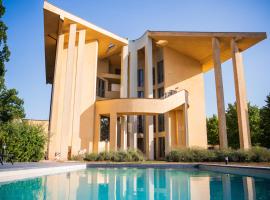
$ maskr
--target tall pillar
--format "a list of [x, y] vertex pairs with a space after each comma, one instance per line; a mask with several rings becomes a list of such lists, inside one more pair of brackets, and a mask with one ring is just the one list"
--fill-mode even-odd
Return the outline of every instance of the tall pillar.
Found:
[[50, 159], [54, 159], [55, 157], [55, 153], [56, 153], [60, 152], [61, 130], [61, 122], [60, 118], [62, 113], [62, 105], [63, 93], [64, 77], [60, 75], [65, 73], [65, 67], [62, 62], [63, 58], [64, 48], [64, 34], [62, 34], [62, 26], [63, 22], [60, 18], [59, 21], [59, 33], [57, 41], [56, 57], [55, 61], [54, 78], [52, 89], [51, 105], [51, 109], [49, 127], [48, 153], [49, 160]]
[[166, 112], [168, 113], [165, 113], [165, 135], [166, 133], [165, 138], [165, 155], [167, 155], [171, 150], [171, 119], [172, 121], [170, 112]]
[[[152, 46], [152, 39], [148, 37], [146, 38], [145, 49], [145, 97], [148, 98], [153, 98], [153, 69], [152, 71], [153, 65]], [[145, 118], [145, 127], [146, 131], [145, 133], [146, 155], [148, 159], [153, 160], [154, 158], [154, 137], [153, 120], [153, 116], [148, 116], [148, 114]]]
[[[136, 97], [137, 97], [137, 77], [138, 59], [138, 55], [137, 51], [133, 46], [131, 42], [129, 45], [130, 49], [130, 56], [129, 75], [129, 97], [133, 98]], [[129, 116], [129, 122], [131, 125], [129, 134], [129, 142], [130, 148], [135, 149], [137, 149], [137, 116]]]
[[117, 151], [117, 114], [115, 113], [111, 113], [110, 116], [110, 151]]
[[81, 82], [83, 75], [84, 71], [83, 70], [84, 60], [84, 56], [85, 38], [86, 30], [80, 30], [79, 33], [77, 57], [76, 68], [75, 87], [75, 91], [73, 107], [74, 111], [73, 117], [72, 136], [72, 145], [71, 143], [72, 149], [72, 155], [77, 155], [81, 149], [80, 128], [81, 102], [81, 96], [82, 82]]
[[220, 55], [220, 44], [218, 39], [213, 37], [212, 42], [213, 54], [214, 68], [215, 80], [216, 86], [217, 104], [218, 116], [219, 124], [218, 122], [219, 130], [219, 134], [220, 148], [223, 149], [228, 147], [227, 139], [226, 120], [225, 114], [224, 95], [223, 87], [222, 74], [221, 64]]
[[[120, 98], [127, 98], [128, 96], [128, 48], [129, 47], [125, 46], [122, 48], [121, 59], [121, 83], [120, 94]], [[125, 115], [123, 116], [121, 116], [121, 149], [126, 150], [127, 148], [127, 116]]]
[[68, 44], [67, 57], [66, 72], [65, 76], [64, 97], [63, 111], [62, 115], [63, 115], [61, 131], [61, 159], [65, 159], [64, 160], [68, 158], [68, 146], [71, 145], [72, 126], [73, 126], [72, 120], [73, 118], [73, 109], [72, 104], [73, 106], [74, 84], [75, 68], [74, 64], [75, 57], [75, 53], [76, 31], [76, 24], [71, 24], [70, 26]]
[[95, 132], [93, 142], [93, 152], [95, 153], [99, 153], [99, 149], [100, 133], [100, 122], [101, 118], [100, 115], [96, 115], [95, 118]]
[[231, 41], [232, 56], [233, 64], [234, 79], [235, 85], [235, 89], [237, 108], [238, 125], [239, 129], [240, 144], [240, 148], [245, 149], [249, 149], [251, 146], [250, 133], [249, 120], [248, 109], [246, 93], [246, 89], [244, 75], [242, 56], [237, 45], [236, 41], [233, 39]]
[[154, 115], [156, 116], [155, 119], [154, 123], [156, 124], [156, 133], [155, 131], [156, 137], [156, 150], [155, 148], [156, 154], [156, 159], [159, 159], [159, 138], [158, 123], [158, 115]]
[[126, 150], [127, 148], [127, 116], [122, 116], [120, 117], [121, 121], [121, 148], [122, 150]]

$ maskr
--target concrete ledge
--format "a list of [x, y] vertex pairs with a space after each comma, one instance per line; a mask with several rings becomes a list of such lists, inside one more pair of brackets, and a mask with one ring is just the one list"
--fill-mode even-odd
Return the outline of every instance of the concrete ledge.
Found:
[[58, 166], [51, 167], [35, 168], [14, 170], [2, 171], [0, 173], [0, 182], [6, 182], [24, 179], [28, 178], [32, 178], [37, 177], [48, 175], [73, 171], [84, 169], [86, 169], [86, 164], [75, 164], [77, 165]]
[[198, 167], [200, 170], [218, 172], [223, 173], [227, 173], [240, 175], [247, 176], [253, 176], [262, 178], [266, 178], [270, 179], [270, 169], [269, 167], [265, 167], [247, 166], [229, 165], [211, 164], [199, 164]]
[[190, 164], [180, 163], [182, 164], [174, 163], [136, 163], [88, 163], [87, 166], [87, 168], [164, 168], [162, 169], [171, 168], [181, 169], [188, 168], [198, 168], [198, 164]]

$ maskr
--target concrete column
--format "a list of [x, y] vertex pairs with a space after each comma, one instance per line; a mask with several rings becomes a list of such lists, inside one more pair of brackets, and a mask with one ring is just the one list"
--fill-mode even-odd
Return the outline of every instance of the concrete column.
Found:
[[165, 155], [167, 155], [171, 150], [171, 116], [169, 112], [165, 113], [165, 135], [166, 133], [165, 138]]
[[99, 153], [99, 149], [100, 133], [100, 124], [101, 116], [97, 114], [95, 117], [95, 131], [93, 143], [93, 152], [95, 153]]
[[[130, 50], [130, 56], [129, 75], [129, 97], [137, 97], [137, 77], [138, 59], [138, 55], [137, 50], [133, 47], [132, 43], [129, 44]], [[132, 124], [131, 127], [129, 140], [130, 148], [135, 149], [137, 149], [137, 116], [129, 116], [129, 122]]]
[[121, 80], [120, 93], [120, 97], [123, 98], [127, 98], [128, 94], [128, 48], [129, 47], [125, 46], [122, 48], [121, 59]]
[[[120, 97], [123, 98], [127, 98], [128, 96], [128, 48], [129, 47], [125, 46], [122, 48], [121, 59], [121, 80]], [[127, 116], [121, 116], [121, 149], [126, 150], [127, 148]]]
[[82, 83], [81, 81], [83, 76], [84, 54], [85, 42], [85, 38], [86, 30], [80, 30], [79, 33], [78, 48], [76, 68], [75, 87], [75, 91], [73, 108], [74, 112], [73, 116], [72, 137], [72, 145], [71, 143], [72, 149], [72, 155], [77, 155], [81, 148], [80, 130], [80, 126], [81, 104], [81, 100], [82, 94], [81, 96]]
[[213, 53], [214, 69], [215, 79], [216, 87], [217, 103], [219, 126], [219, 134], [220, 148], [223, 149], [228, 147], [227, 139], [226, 120], [225, 114], [224, 95], [223, 88], [222, 73], [220, 55], [220, 44], [218, 39], [213, 37], [212, 42]]
[[156, 154], [156, 159], [159, 159], [159, 139], [158, 135], [159, 137], [158, 124], [158, 115], [156, 115], [155, 119], [156, 119], [154, 123], [156, 124], [156, 134], [155, 132], [156, 136], [156, 150], [155, 148]]
[[74, 84], [75, 68], [74, 64], [75, 58], [75, 53], [76, 31], [76, 24], [72, 24], [70, 25], [69, 36], [68, 44], [67, 57], [66, 72], [65, 76], [64, 97], [63, 111], [62, 116], [63, 116], [61, 132], [61, 159], [65, 160], [66, 159], [68, 158], [68, 146], [71, 145], [71, 140], [73, 121], [72, 123], [73, 115], [73, 109], [72, 104], [73, 106]]
[[60, 152], [61, 130], [61, 126], [59, 126], [59, 124], [61, 125], [61, 119], [60, 119], [62, 112], [62, 107], [63, 91], [63, 86], [64, 78], [60, 75], [65, 72], [65, 68], [62, 62], [64, 50], [64, 34], [62, 34], [62, 25], [63, 21], [59, 19], [59, 33], [57, 41], [56, 57], [55, 62], [54, 76], [54, 80], [52, 88], [51, 105], [50, 119], [49, 128], [48, 154], [49, 159], [54, 159], [55, 157], [55, 153]]
[[110, 116], [110, 151], [117, 151], [117, 114], [115, 113], [111, 113]]
[[[145, 97], [148, 98], [153, 98], [153, 75], [152, 71], [153, 65], [152, 46], [152, 39], [148, 37], [146, 38], [145, 49]], [[146, 155], [148, 159], [153, 160], [154, 158], [154, 141], [153, 122], [153, 116], [146, 116], [145, 119], [145, 127], [146, 131], [145, 133]]]
[[122, 150], [126, 150], [127, 148], [127, 116], [122, 116], [120, 117], [121, 121], [121, 148]]
[[238, 125], [239, 129], [240, 144], [240, 148], [245, 149], [249, 149], [251, 146], [250, 131], [249, 122], [248, 107], [246, 93], [246, 89], [244, 75], [242, 56], [237, 45], [237, 44], [233, 38], [231, 41], [232, 56], [233, 64], [233, 68], [235, 85], [235, 89], [237, 108]]

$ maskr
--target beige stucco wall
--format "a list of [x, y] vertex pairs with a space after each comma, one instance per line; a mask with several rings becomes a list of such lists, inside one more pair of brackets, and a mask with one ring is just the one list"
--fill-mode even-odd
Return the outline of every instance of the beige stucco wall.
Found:
[[173, 90], [178, 87], [178, 91], [184, 89], [188, 91], [189, 106], [188, 111], [188, 142], [189, 146], [194, 146], [207, 147], [207, 141], [205, 108], [204, 87], [204, 81], [202, 68], [200, 63], [197, 61], [181, 54], [170, 48], [164, 47], [163, 51], [164, 57], [164, 88], [165, 92], [171, 90]]

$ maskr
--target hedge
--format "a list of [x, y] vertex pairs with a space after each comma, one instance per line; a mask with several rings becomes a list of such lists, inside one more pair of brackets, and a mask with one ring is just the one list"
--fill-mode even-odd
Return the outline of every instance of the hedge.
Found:
[[3, 145], [6, 144], [5, 154], [13, 154], [13, 161], [24, 162], [36, 162], [44, 158], [44, 150], [47, 139], [45, 135], [44, 130], [41, 126], [37, 125], [32, 125], [26, 122], [15, 121], [13, 122], [9, 122], [1, 125], [0, 130], [0, 150], [3, 151]]
[[122, 162], [134, 162], [143, 161], [144, 159], [144, 158], [143, 154], [139, 151], [138, 151], [130, 149], [126, 151], [119, 150], [121, 151], [111, 152], [102, 152], [98, 154], [94, 153], [87, 154], [78, 156], [74, 156], [73, 155], [72, 160], [76, 160], [95, 161], [103, 161]]
[[262, 147], [252, 147], [251, 149], [247, 150], [235, 150], [231, 149], [221, 150], [209, 150], [198, 148], [186, 148], [174, 150], [169, 153], [166, 157], [166, 161], [171, 162], [223, 162], [225, 161], [225, 157], [228, 157], [229, 161], [232, 162], [270, 162], [270, 150], [267, 149]]

